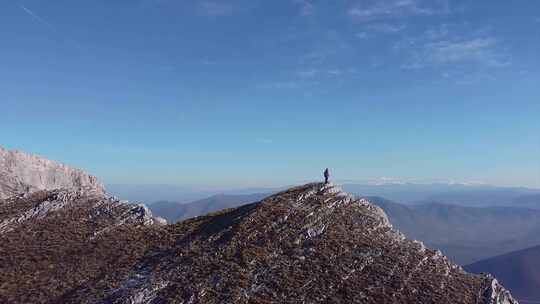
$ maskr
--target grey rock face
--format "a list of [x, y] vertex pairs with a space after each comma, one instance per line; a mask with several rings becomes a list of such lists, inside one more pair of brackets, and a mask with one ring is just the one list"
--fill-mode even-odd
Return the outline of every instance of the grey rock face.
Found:
[[77, 169], [49, 160], [33, 155], [18, 151], [11, 151], [0, 147], [0, 199], [7, 198], [14, 195], [42, 190], [67, 189], [77, 191], [82, 191], [90, 193], [105, 194], [104, 186], [98, 181], [96, 177], [90, 175], [81, 170]]

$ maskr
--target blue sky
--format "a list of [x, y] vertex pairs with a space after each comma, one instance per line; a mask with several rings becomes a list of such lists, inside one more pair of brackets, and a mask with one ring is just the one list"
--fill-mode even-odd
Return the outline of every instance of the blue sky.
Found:
[[326, 1], [286, 0], [268, 1], [156, 0], [80, 1], [6, 0], [0, 2], [0, 101], [1, 105], [0, 144], [38, 154], [86, 169], [109, 183], [215, 185], [220, 186], [265, 186], [289, 184], [317, 178], [324, 167], [331, 167], [337, 179], [359, 181], [385, 178], [409, 181], [460, 181], [540, 188], [540, 1], [458, 1], [432, 0]]

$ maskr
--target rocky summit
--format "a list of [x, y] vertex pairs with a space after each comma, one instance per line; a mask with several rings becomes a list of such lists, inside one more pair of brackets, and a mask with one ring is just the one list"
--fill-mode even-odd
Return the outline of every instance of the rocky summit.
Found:
[[[518, 302], [492, 276], [470, 274], [451, 262], [439, 252], [428, 249], [421, 242], [408, 240], [392, 227], [383, 211], [366, 200], [353, 198], [335, 186], [315, 183], [293, 188], [254, 203], [187, 220], [173, 225], [158, 225], [140, 212], [114, 201], [63, 192], [44, 192], [11, 198], [0, 203], [0, 220], [3, 224], [0, 234], [0, 302], [5, 303], [234, 303], [450, 303], [513, 304]], [[44, 203], [49, 211], [41, 212]]]
[[66, 165], [37, 156], [28, 154], [20, 151], [12, 151], [5, 149], [0, 146], [0, 199], [9, 197], [17, 194], [34, 192], [40, 190], [71, 189], [71, 190], [100, 193], [105, 193], [103, 185], [98, 181], [96, 177], [90, 175], [81, 170], [70, 167]]

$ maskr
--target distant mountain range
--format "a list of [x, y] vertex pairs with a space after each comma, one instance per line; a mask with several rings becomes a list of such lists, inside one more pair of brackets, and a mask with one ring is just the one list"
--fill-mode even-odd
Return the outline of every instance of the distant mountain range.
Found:
[[258, 201], [271, 194], [256, 194], [234, 195], [220, 194], [186, 204], [182, 204], [174, 202], [164, 201], [160, 201], [149, 205], [153, 213], [166, 219], [171, 223], [217, 211], [228, 208], [237, 207], [241, 205]]
[[475, 273], [490, 273], [496, 276], [500, 282], [510, 289], [515, 297], [523, 304], [533, 304], [540, 303], [540, 246], [535, 247], [510, 253], [474, 263], [465, 267], [466, 270]]
[[[360, 196], [377, 196], [408, 205], [433, 202], [456, 205], [481, 207], [492, 206], [518, 206], [536, 209], [540, 209], [540, 189], [534, 189], [514, 187], [500, 187], [484, 185], [451, 184], [447, 183], [421, 184], [408, 183], [392, 184], [376, 184], [378, 185], [348, 183], [341, 187], [348, 192]], [[108, 193], [132, 201], [143, 202], [149, 204], [159, 201], [166, 201], [184, 203], [206, 198], [216, 194], [235, 195], [258, 193], [276, 193], [288, 187], [264, 188], [216, 189], [207, 188], [203, 189], [192, 186], [168, 185], [113, 185], [107, 185]]]
[[346, 184], [342, 187], [349, 192], [361, 196], [376, 196], [385, 198], [405, 205], [430, 203], [432, 202], [455, 205], [481, 207], [492, 206], [511, 206], [520, 205], [520, 207], [524, 207], [540, 209], [540, 189], [533, 189], [518, 187], [501, 187], [485, 185], [443, 184], [445, 183], [427, 184], [409, 184], [392, 184], [374, 185]]
[[370, 201], [379, 206], [386, 212], [394, 226], [410, 237], [425, 242], [428, 246], [439, 249], [456, 262], [464, 265], [490, 257], [540, 244], [540, 210], [510, 207], [468, 207], [453, 205], [431, 203], [419, 205], [408, 206], [378, 197], [367, 197]]
[[206, 188], [195, 186], [148, 184], [139, 185], [133, 184], [106, 184], [108, 194], [131, 201], [138, 202], [142, 202], [146, 204], [153, 204], [157, 202], [171, 202], [184, 204], [207, 198], [216, 195], [247, 195], [255, 193], [276, 193], [287, 188], [287, 187], [272, 188], [268, 187], [234, 188]]

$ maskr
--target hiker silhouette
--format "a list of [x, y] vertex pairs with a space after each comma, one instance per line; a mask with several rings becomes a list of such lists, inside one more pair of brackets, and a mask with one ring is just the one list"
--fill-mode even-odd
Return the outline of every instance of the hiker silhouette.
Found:
[[329, 170], [327, 167], [324, 171], [325, 184], [328, 184], [330, 175]]

